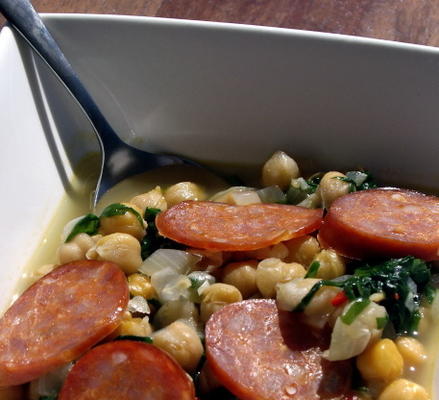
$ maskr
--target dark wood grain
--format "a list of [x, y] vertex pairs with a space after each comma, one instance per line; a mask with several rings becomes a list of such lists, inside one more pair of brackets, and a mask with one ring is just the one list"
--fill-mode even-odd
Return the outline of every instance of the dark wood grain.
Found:
[[154, 16], [252, 24], [347, 34], [429, 45], [439, 46], [439, 0], [33, 0], [36, 9], [41, 12], [61, 12], [117, 14]]

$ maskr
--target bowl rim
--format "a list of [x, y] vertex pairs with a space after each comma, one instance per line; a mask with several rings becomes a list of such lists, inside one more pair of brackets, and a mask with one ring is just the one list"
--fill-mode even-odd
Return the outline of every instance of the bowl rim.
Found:
[[[272, 35], [281, 35], [325, 41], [330, 42], [337, 42], [347, 44], [355, 44], [404, 50], [409, 51], [420, 51], [435, 54], [439, 54], [439, 47], [399, 41], [338, 33], [307, 30], [270, 26], [248, 24], [240, 23], [199, 20], [149, 16], [133, 15], [109, 14], [67, 13], [41, 13], [42, 19], [50, 21], [61, 21], [65, 20], [74, 21], [82, 21], [88, 23], [107, 21], [115, 23], [144, 24], [160, 26], [169, 26], [195, 28], [202, 28], [212, 30], [221, 30], [235, 32], [262, 33]], [[9, 26], [8, 22], [3, 26]]]

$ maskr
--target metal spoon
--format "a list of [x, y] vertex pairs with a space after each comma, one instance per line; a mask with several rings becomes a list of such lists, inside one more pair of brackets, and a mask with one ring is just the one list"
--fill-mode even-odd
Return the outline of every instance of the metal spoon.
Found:
[[102, 154], [102, 159], [99, 177], [93, 199], [93, 206], [95, 206], [100, 197], [109, 189], [117, 183], [130, 176], [144, 172], [151, 169], [169, 165], [182, 164], [198, 165], [196, 163], [178, 156], [153, 154], [133, 147], [122, 141], [110, 125], [99, 109], [92, 97], [84, 86], [36, 11], [28, 0], [0, 0], [0, 11], [9, 22], [47, 64], [76, 101], [90, 122], [97, 136]]

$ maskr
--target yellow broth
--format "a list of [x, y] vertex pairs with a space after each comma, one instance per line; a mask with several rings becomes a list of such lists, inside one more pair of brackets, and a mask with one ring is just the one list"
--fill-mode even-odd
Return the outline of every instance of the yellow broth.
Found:
[[[134, 196], [148, 191], [159, 185], [164, 189], [169, 186], [182, 181], [192, 181], [202, 186], [209, 196], [229, 186], [221, 179], [206, 171], [191, 167], [164, 167], [159, 171], [152, 171], [130, 178], [117, 185], [104, 195], [97, 207], [96, 214], [100, 213], [108, 204], [127, 201]], [[61, 234], [66, 223], [74, 218], [89, 212], [90, 202], [88, 196], [78, 199], [65, 195], [62, 200], [40, 241], [36, 251], [23, 270], [22, 279], [18, 282], [12, 302], [30, 285], [42, 275], [40, 267], [57, 262], [56, 255], [57, 249], [61, 242]], [[420, 384], [426, 388], [433, 396], [434, 392], [433, 380], [438, 352], [439, 326], [433, 322], [431, 318], [427, 316], [426, 321], [428, 325], [426, 332], [418, 338], [426, 348], [428, 359], [422, 366], [405, 368], [404, 377]], [[19, 398], [16, 392], [8, 394], [7, 391], [0, 391], [0, 400], [11, 400]]]

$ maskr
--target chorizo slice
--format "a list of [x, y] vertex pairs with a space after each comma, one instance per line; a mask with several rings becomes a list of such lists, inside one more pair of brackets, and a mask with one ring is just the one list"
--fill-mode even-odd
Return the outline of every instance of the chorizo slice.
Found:
[[321, 226], [323, 211], [319, 209], [309, 209], [291, 205], [269, 204], [233, 205], [205, 201], [185, 201], [159, 214], [156, 219], [156, 225], [160, 234], [177, 242], [193, 247], [210, 250], [233, 251], [253, 250], [276, 244], [283, 241], [302, 236], [316, 230]]
[[67, 376], [59, 395], [59, 400], [122, 400], [195, 400], [195, 394], [193, 382], [179, 365], [163, 351], [152, 345], [128, 340], [112, 341], [96, 347], [79, 359]]
[[8, 310], [0, 320], [0, 386], [18, 385], [36, 378], [55, 368], [75, 359], [114, 330], [119, 324], [129, 298], [127, 282], [124, 274], [116, 264], [97, 261], [77, 261], [59, 267], [39, 280], [26, 290]]
[[351, 367], [349, 362], [331, 362], [323, 359], [321, 349], [327, 345], [327, 336], [315, 337], [300, 323], [296, 314], [278, 311], [274, 300], [248, 300], [226, 306], [212, 315], [206, 325], [206, 354], [210, 369], [221, 384], [241, 400], [298, 400], [339, 399], [350, 394], [350, 375]]
[[352, 193], [339, 198], [333, 203], [325, 217], [323, 225], [319, 232], [319, 240], [324, 247], [333, 249], [342, 255], [350, 258], [359, 259], [386, 257], [400, 257], [410, 255], [418, 257], [428, 261], [439, 259], [439, 198], [408, 190], [400, 189], [372, 189]]

